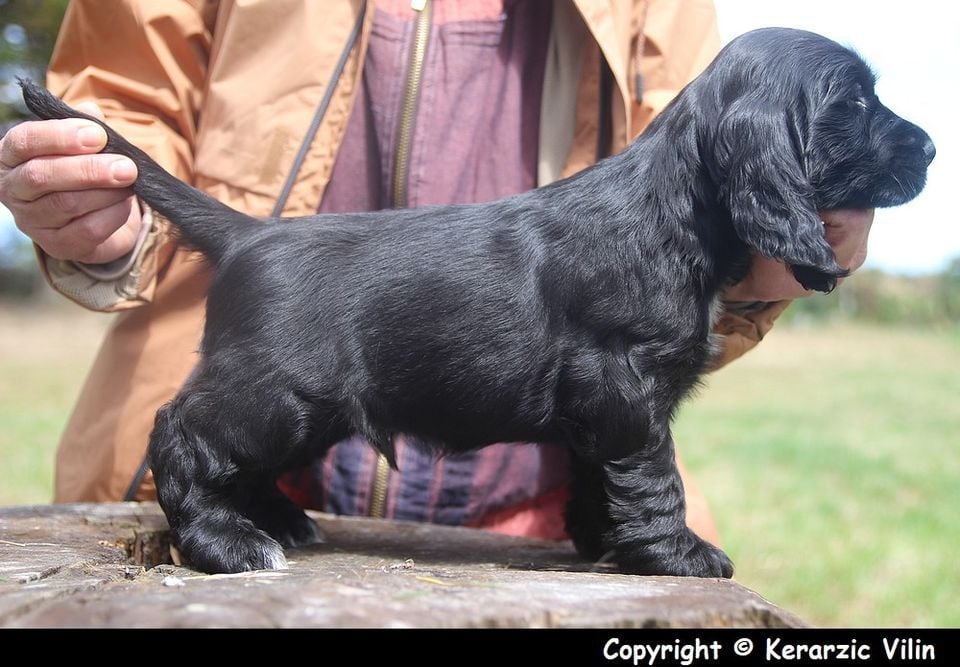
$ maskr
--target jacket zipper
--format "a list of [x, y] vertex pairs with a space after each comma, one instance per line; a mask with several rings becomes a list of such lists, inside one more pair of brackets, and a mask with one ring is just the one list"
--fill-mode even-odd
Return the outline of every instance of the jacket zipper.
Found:
[[[392, 183], [391, 205], [395, 208], [405, 208], [408, 203], [408, 188], [409, 165], [414, 121], [425, 60], [426, 48], [431, 28], [432, 14], [432, 0], [411, 0], [411, 8], [418, 13], [415, 24], [413, 40], [410, 51], [404, 94], [399, 123]], [[385, 513], [390, 472], [390, 465], [382, 453], [377, 456], [373, 480], [369, 513], [371, 517], [384, 518]]]
[[394, 208], [407, 207], [407, 184], [414, 119], [424, 65], [427, 44], [431, 28], [432, 12], [432, 0], [411, 0], [411, 8], [418, 12], [408, 66], [405, 89], [399, 125], [392, 185], [392, 204]]

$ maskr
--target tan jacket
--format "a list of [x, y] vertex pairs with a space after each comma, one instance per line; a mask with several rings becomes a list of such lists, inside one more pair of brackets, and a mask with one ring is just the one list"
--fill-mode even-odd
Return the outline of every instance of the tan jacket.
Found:
[[[362, 0], [319, 2], [310, 0], [186, 1], [174, 2], [82, 0], [70, 4], [50, 67], [48, 85], [69, 102], [97, 100], [112, 125], [142, 147], [172, 172], [232, 206], [260, 216], [270, 213], [350, 33], [361, 15]], [[104, 500], [121, 498], [144, 455], [155, 410], [174, 395], [195, 363], [209, 276], [198, 256], [179, 247], [163, 223], [146, 217], [144, 234], [134, 256], [111, 267], [83, 267], [39, 255], [49, 283], [68, 297], [91, 309], [119, 312], [96, 359], [62, 439], [57, 459], [56, 501]], [[541, 119], [541, 181], [547, 182], [594, 162], [597, 142], [600, 53], [607, 59], [614, 80], [611, 107], [613, 151], [621, 149], [713, 57], [719, 46], [712, 3], [708, 0], [571, 0], [555, 4]], [[355, 47], [351, 50], [284, 210], [285, 215], [309, 214], [317, 210], [349, 118], [373, 14], [369, 0]], [[718, 329], [727, 336], [726, 361], [752, 347], [771, 326], [780, 306], [749, 318], [725, 317]], [[644, 82], [642, 102], [637, 103], [634, 88], [638, 68]], [[138, 497], [153, 497], [150, 479]]]

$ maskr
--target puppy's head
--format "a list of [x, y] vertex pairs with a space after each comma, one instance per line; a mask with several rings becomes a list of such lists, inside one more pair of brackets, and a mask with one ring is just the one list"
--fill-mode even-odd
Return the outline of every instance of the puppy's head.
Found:
[[874, 95], [874, 74], [857, 54], [824, 37], [799, 30], [772, 28], [749, 32], [730, 43], [706, 71], [696, 95], [711, 121], [700, 140], [712, 143], [714, 162], [710, 167], [723, 204], [728, 210], [736, 233], [750, 247], [765, 256], [786, 262], [804, 288], [829, 292], [847, 271], [839, 265], [824, 236], [818, 209], [888, 207], [908, 202], [922, 190], [935, 150], [925, 131], [890, 112]]

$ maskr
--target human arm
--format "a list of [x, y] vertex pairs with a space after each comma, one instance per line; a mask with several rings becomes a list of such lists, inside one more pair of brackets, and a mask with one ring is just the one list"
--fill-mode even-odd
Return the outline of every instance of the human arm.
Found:
[[[866, 258], [868, 238], [874, 215], [873, 209], [842, 209], [820, 212], [826, 240], [834, 250], [838, 263], [852, 273], [862, 266]], [[725, 296], [726, 301], [744, 302], [759, 301], [770, 302], [807, 297], [815, 293], [803, 288], [795, 279], [786, 264], [756, 255], [750, 272], [745, 279], [729, 289]]]
[[[718, 369], [741, 356], [758, 344], [773, 326], [776, 320], [795, 298], [803, 298], [816, 294], [799, 285], [786, 265], [757, 255], [747, 276], [739, 283], [729, 288], [723, 298], [727, 308], [714, 327], [714, 332], [722, 337], [723, 346], [713, 368]], [[845, 209], [819, 212], [825, 224], [825, 236], [836, 254], [839, 264], [853, 272], [861, 266], [866, 258], [868, 238], [874, 216], [873, 209]]]
[[[122, 3], [72, 2], [67, 12], [48, 72], [48, 86], [70, 104], [95, 101], [109, 122], [181, 179], [191, 180], [193, 171], [193, 145], [210, 44], [212, 17], [201, 2], [155, 3], [131, 0]], [[35, 240], [41, 268], [53, 288], [92, 310], [114, 311], [141, 305], [151, 299], [157, 275], [172, 255], [173, 244], [161, 226], [122, 188], [126, 180], [104, 188], [104, 179], [109, 177], [109, 163], [116, 157], [90, 155], [97, 145], [82, 150], [82, 165], [73, 160], [73, 169], [54, 164], [46, 177], [45, 194], [14, 209], [18, 225]], [[83, 208], [93, 205], [96, 214], [85, 223]], [[79, 191], [74, 189], [78, 172], [88, 174]], [[73, 214], [78, 199], [85, 200], [79, 216]], [[37, 123], [31, 123], [22, 131], [35, 134]], [[110, 196], [92, 191], [110, 189]], [[58, 150], [77, 150], [60, 145]], [[60, 191], [80, 192], [65, 196]]]

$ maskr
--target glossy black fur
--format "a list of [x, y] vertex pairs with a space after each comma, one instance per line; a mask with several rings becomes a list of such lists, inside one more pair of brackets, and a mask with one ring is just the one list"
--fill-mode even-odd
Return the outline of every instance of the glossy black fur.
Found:
[[[414, 433], [449, 453], [509, 441], [562, 441], [573, 449], [577, 467], [567, 525], [581, 553], [593, 559], [608, 554], [624, 569], [636, 573], [729, 577], [733, 567], [724, 553], [686, 529], [682, 484], [675, 466], [670, 424], [674, 410], [711, 362], [711, 310], [722, 289], [743, 276], [752, 251], [784, 260], [806, 286], [826, 291], [844, 274], [822, 234], [817, 208], [896, 205], [920, 192], [934, 148], [922, 130], [894, 116], [873, 96], [873, 76], [856, 55], [819, 35], [772, 28], [747, 34], [731, 44], [626, 150], [567, 180], [491, 203], [256, 222], [181, 184], [112, 132], [107, 150], [131, 155], [140, 166], [137, 194], [174, 223], [216, 266], [199, 364], [178, 396], [159, 411], [149, 449], [159, 497], [183, 554], [202, 570], [230, 572], [285, 565], [281, 546], [308, 543], [318, 538], [313, 524], [274, 488], [276, 475], [323, 454], [331, 444], [358, 431], [390, 458], [394, 433]], [[31, 110], [45, 118], [79, 115], [28, 83], [24, 92]]]

